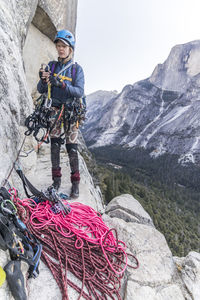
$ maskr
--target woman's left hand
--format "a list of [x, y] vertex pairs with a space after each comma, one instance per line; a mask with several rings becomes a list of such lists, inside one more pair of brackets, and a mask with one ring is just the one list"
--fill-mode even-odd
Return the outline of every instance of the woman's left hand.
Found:
[[62, 82], [57, 78], [51, 75], [50, 77], [49, 75], [48, 82], [49, 83], [53, 86], [59, 87], [64, 89], [66, 86], [64, 82]]

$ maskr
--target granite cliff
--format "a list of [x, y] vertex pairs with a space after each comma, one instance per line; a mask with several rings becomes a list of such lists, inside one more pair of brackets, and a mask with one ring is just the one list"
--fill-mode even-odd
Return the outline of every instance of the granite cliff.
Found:
[[[84, 131], [84, 136], [90, 147], [97, 147], [116, 144], [127, 148], [142, 147], [152, 150], [152, 155], [155, 156], [165, 153], [177, 154], [181, 162], [189, 161], [199, 165], [200, 161], [199, 152], [200, 145], [199, 130], [200, 108], [199, 104], [200, 80], [200, 68], [199, 64], [200, 46], [199, 40], [176, 46], [171, 50], [168, 58], [164, 63], [157, 66], [150, 77], [134, 84], [125, 86], [121, 92], [117, 95], [111, 94], [109, 99], [104, 103], [101, 102], [101, 94], [96, 93], [89, 95], [88, 112], [88, 121], [85, 125]], [[99, 103], [93, 107], [92, 102]]]

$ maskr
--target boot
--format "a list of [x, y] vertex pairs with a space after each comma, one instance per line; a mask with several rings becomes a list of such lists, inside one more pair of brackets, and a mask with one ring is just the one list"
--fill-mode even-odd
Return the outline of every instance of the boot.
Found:
[[56, 191], [58, 191], [60, 187], [61, 183], [61, 177], [54, 177], [53, 180], [53, 184], [52, 185]]
[[62, 176], [61, 172], [61, 168], [59, 167], [57, 168], [52, 168], [52, 177], [53, 183], [52, 185], [54, 188], [55, 189], [58, 191], [59, 187], [60, 189], [61, 181], [61, 176]]
[[72, 185], [70, 197], [75, 199], [76, 198], [80, 197], [79, 196], [79, 181], [75, 181], [71, 183], [73, 184]]
[[71, 181], [72, 185], [70, 197], [73, 198], [78, 198], [79, 196], [79, 184], [80, 180], [79, 165], [77, 149], [77, 144], [66, 144], [66, 148], [69, 156], [70, 167], [71, 169]]
[[78, 198], [79, 196], [79, 190], [80, 174], [78, 170], [77, 172], [76, 172], [72, 174], [71, 175], [71, 181], [72, 185], [70, 197], [73, 198]]

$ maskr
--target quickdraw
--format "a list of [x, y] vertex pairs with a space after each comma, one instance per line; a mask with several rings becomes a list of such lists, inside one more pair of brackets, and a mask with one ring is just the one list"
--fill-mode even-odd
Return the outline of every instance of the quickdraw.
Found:
[[83, 102], [83, 100], [82, 98], [78, 99], [74, 98], [71, 103], [67, 104], [65, 104], [65, 118], [68, 122], [68, 127], [70, 127], [70, 123], [71, 124], [75, 123], [77, 128], [79, 128], [79, 126], [85, 119], [86, 110], [86, 106]]
[[[25, 135], [28, 136], [32, 134], [33, 132], [33, 135], [38, 142], [42, 141], [46, 143], [49, 143], [49, 139], [48, 137], [45, 141], [44, 138], [45, 136], [50, 127], [49, 116], [50, 118], [50, 109], [44, 105], [46, 101], [46, 97], [43, 93], [36, 101], [36, 104], [34, 112], [26, 118], [25, 122], [25, 126], [29, 129], [25, 131]], [[41, 132], [42, 130], [42, 134], [41, 136]]]
[[58, 113], [55, 118], [55, 121], [51, 127], [50, 124], [50, 120], [51, 112], [50, 107], [45, 106], [46, 97], [45, 95], [41, 95], [36, 101], [37, 101], [36, 105], [35, 110], [32, 114], [27, 117], [25, 121], [25, 125], [28, 129], [25, 133], [26, 136], [31, 135], [33, 132], [33, 135], [38, 142], [43, 143], [43, 142], [47, 144], [50, 142], [49, 136], [51, 132], [55, 126], [56, 122], [60, 119], [64, 111], [64, 105], [62, 105]]

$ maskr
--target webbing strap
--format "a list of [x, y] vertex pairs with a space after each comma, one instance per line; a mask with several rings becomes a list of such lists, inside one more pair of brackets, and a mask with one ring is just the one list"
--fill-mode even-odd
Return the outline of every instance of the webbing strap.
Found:
[[54, 61], [51, 68], [51, 73], [53, 74], [55, 69], [58, 62]]
[[77, 65], [77, 63], [76, 63], [72, 65], [72, 85], [74, 86], [75, 81], [76, 77]]
[[[65, 76], [59, 75], [55, 73], [52, 75], [57, 78], [58, 77], [61, 79], [61, 82], [64, 80], [72, 81], [72, 78]], [[58, 75], [59, 76], [57, 76], [57, 75]]]
[[[54, 73], [54, 72], [56, 68], [56, 66], [58, 62], [53, 62], [53, 63], [51, 67], [51, 72], [56, 78], [59, 77], [63, 82], [63, 80], [67, 80], [72, 82], [72, 85], [74, 85], [76, 77], [77, 65], [77, 63], [74, 63], [73, 65], [72, 61], [69, 65], [66, 66], [57, 73], [58, 74]], [[72, 71], [71, 69], [72, 73], [72, 78], [65, 76], [61, 75], [59, 75], [63, 72], [68, 69], [72, 64]]]
[[56, 77], [57, 77], [66, 70], [74, 63], [72, 61], [71, 63], [67, 65], [62, 69], [59, 71]]
[[18, 174], [22, 181], [25, 191], [26, 194], [28, 198], [32, 198], [31, 197], [27, 192], [27, 188], [26, 190], [27, 187], [31, 193], [35, 196], [44, 200], [48, 200], [48, 199], [44, 194], [44, 193], [36, 189], [30, 182], [23, 173], [21, 169], [16, 169], [17, 174]]
[[49, 135], [55, 126], [58, 120], [60, 120], [60, 119], [62, 116], [64, 109], [64, 105], [62, 105], [59, 111], [56, 116], [55, 120], [53, 124], [50, 128], [49, 131]]

